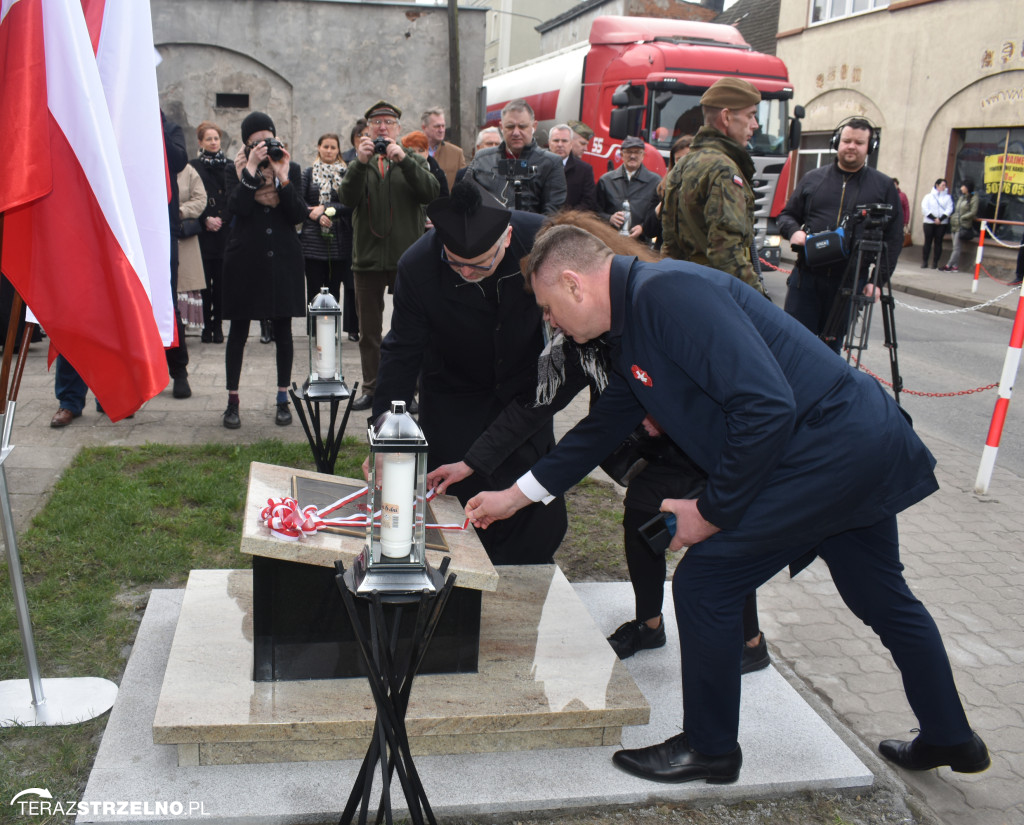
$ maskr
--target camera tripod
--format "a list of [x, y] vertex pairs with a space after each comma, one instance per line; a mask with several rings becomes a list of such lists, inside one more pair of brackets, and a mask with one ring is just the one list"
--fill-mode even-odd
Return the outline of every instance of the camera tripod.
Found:
[[879, 300], [883, 320], [884, 346], [888, 349], [894, 397], [899, 404], [903, 383], [899, 370], [894, 311], [895, 304], [890, 278], [879, 288], [879, 271], [889, 271], [886, 246], [883, 239], [883, 225], [868, 225], [855, 244], [827, 320], [820, 337], [830, 345], [846, 333], [844, 346], [848, 363], [860, 369], [861, 353], [867, 348], [875, 298], [867, 296], [858, 287], [862, 270], [866, 264], [871, 270], [866, 283], [872, 285], [880, 295]]

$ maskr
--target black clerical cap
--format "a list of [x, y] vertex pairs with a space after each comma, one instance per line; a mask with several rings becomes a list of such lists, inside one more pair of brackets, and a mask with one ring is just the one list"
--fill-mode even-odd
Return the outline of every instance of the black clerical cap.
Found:
[[484, 253], [498, 241], [510, 223], [511, 214], [509, 210], [483, 204], [480, 191], [474, 183], [464, 180], [454, 185], [450, 197], [436, 199], [427, 207], [427, 214], [444, 246], [453, 254], [460, 258], [471, 259]]

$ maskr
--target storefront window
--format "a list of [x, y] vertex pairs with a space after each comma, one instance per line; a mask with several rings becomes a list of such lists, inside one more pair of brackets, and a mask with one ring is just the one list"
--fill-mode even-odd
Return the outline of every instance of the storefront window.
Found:
[[1021, 243], [1024, 227], [1018, 225], [1002, 224], [997, 221], [1024, 222], [1024, 127], [1007, 129], [969, 129], [956, 133], [959, 144], [952, 181], [953, 195], [958, 196], [963, 179], [970, 178], [974, 181], [979, 198], [978, 217], [993, 221], [989, 228], [995, 236], [1009, 243]]

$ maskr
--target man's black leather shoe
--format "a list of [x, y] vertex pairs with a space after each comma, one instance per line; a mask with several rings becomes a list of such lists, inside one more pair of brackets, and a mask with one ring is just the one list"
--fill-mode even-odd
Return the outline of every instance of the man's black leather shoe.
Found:
[[635, 620], [622, 624], [607, 640], [620, 659], [629, 658], [640, 650], [660, 648], [666, 644], [666, 636], [664, 628], [663, 618], [658, 627], [653, 629], [648, 627], [645, 621]]
[[678, 783], [702, 779], [712, 784], [725, 784], [735, 782], [738, 778], [742, 762], [742, 753], [739, 746], [729, 754], [718, 756], [709, 756], [698, 752], [689, 747], [686, 734], [681, 733], [662, 743], [645, 748], [619, 751], [613, 755], [613, 763], [626, 772], [648, 780], [670, 783]]
[[751, 647], [746, 644], [743, 645], [741, 665], [741, 675], [761, 670], [768, 667], [770, 663], [770, 656], [767, 648], [765, 636], [761, 632], [759, 642], [755, 647]]
[[363, 394], [357, 398], [352, 404], [351, 409], [355, 411], [364, 411], [369, 409], [373, 406], [374, 396], [371, 394]]
[[897, 740], [883, 740], [879, 746], [879, 751], [885, 758], [906, 769], [919, 771], [948, 766], [955, 772], [968, 773], [976, 773], [986, 770], [990, 765], [990, 758], [986, 745], [977, 733], [973, 733], [972, 738], [966, 742], [951, 746], [932, 745], [922, 742], [920, 736], [911, 741]]
[[277, 405], [277, 410], [275, 416], [275, 424], [283, 426], [290, 425], [292, 422], [292, 415], [290, 411], [288, 402], [279, 402]]

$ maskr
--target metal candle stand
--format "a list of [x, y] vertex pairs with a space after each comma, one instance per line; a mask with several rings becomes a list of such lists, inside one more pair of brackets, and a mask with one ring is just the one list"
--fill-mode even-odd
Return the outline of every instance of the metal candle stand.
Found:
[[[342, 384], [342, 391], [328, 395], [313, 395], [305, 388], [298, 388], [294, 382], [289, 392], [298, 417], [309, 442], [318, 472], [333, 475], [336, 461], [359, 383], [357, 381], [351, 392]], [[322, 435], [321, 403], [329, 403], [329, 419], [326, 435]], [[340, 425], [336, 430], [339, 409], [342, 401], [348, 401]]]
[[[377, 711], [371, 741], [338, 825], [349, 825], [358, 812], [360, 825], [368, 821], [372, 788], [377, 766], [381, 766], [382, 788], [375, 821], [393, 823], [390, 787], [393, 774], [397, 773], [407, 803], [410, 820], [416, 825], [437, 824], [412, 758], [405, 721], [413, 680], [418, 671], [456, 579], [455, 573], [444, 578], [450, 561], [446, 556], [437, 570], [428, 570], [434, 581], [433, 592], [403, 593], [376, 590], [360, 594], [351, 571], [347, 573], [341, 560], [336, 562], [336, 581], [355, 633]], [[407, 606], [414, 606], [416, 611], [414, 631], [403, 654], [398, 655], [398, 635], [403, 612]], [[369, 634], [364, 627], [356, 610], [355, 597], [369, 601]]]

